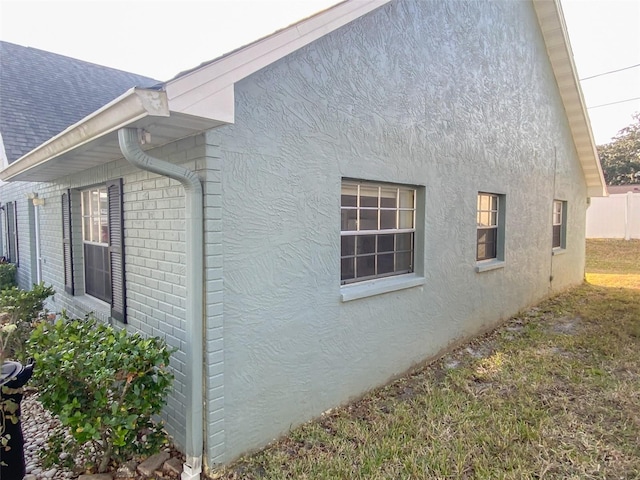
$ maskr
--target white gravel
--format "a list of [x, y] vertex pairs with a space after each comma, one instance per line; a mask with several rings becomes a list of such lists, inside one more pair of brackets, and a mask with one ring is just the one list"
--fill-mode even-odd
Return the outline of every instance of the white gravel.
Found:
[[[38, 400], [37, 392], [29, 391], [24, 397], [21, 403], [22, 414], [21, 418], [23, 435], [25, 440], [25, 452], [26, 474], [24, 480], [67, 480], [76, 479], [79, 475], [61, 467], [56, 467], [49, 469], [43, 468], [39, 453], [45, 446], [50, 434], [55, 433], [59, 423], [48, 411], [44, 409]], [[126, 465], [122, 467], [123, 472], [112, 472], [113, 476], [125, 479], [143, 479], [144, 477], [136, 471], [137, 464], [133, 463], [132, 470], [127, 470]], [[181, 454], [171, 446], [164, 449], [172, 457], [177, 457], [183, 461]], [[174, 478], [178, 475], [167, 473], [164, 478]]]
[[23, 435], [25, 439], [25, 457], [27, 478], [38, 480], [65, 480], [77, 477], [71, 471], [56, 467], [49, 469], [45, 469], [42, 465], [40, 458], [39, 453], [45, 444], [50, 434], [58, 424], [57, 420], [46, 410], [42, 406], [37, 399], [37, 394], [33, 393], [28, 393], [23, 399], [21, 403], [22, 415], [21, 419]]

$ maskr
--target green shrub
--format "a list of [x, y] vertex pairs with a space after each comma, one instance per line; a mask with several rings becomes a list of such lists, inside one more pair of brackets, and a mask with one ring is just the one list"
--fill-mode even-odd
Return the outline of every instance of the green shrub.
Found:
[[52, 287], [47, 287], [41, 283], [33, 286], [32, 290], [26, 291], [13, 286], [0, 291], [0, 314], [2, 314], [2, 322], [6, 325], [16, 324], [16, 328], [12, 332], [7, 342], [3, 357], [10, 358], [24, 363], [27, 359], [26, 343], [37, 321], [47, 313], [43, 311], [44, 301], [55, 293]]
[[9, 263], [4, 263], [0, 262], [0, 291], [17, 285], [16, 280], [16, 265]]
[[173, 379], [168, 367], [171, 352], [164, 340], [157, 338], [146, 338], [99, 323], [92, 319], [83, 320], [63, 318], [52, 324], [45, 321], [35, 329], [29, 341], [36, 361], [34, 380], [39, 389], [39, 398], [43, 406], [58, 416], [68, 435], [52, 435], [44, 455], [45, 465], [49, 466], [65, 458], [70, 462], [81, 458], [86, 471], [105, 472], [112, 461], [119, 465], [138, 455], [146, 455], [157, 452], [166, 439], [161, 424], [153, 421], [152, 417], [160, 412], [164, 405]]

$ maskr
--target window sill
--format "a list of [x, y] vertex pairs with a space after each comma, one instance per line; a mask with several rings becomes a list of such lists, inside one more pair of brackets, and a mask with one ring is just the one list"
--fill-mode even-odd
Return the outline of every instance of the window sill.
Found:
[[502, 260], [493, 259], [491, 260], [482, 261], [477, 263], [475, 269], [477, 273], [480, 273], [493, 270], [504, 268], [506, 262]]
[[423, 285], [425, 282], [425, 278], [414, 274], [407, 274], [405, 275], [395, 276], [371, 280], [353, 284], [341, 286], [340, 290], [342, 303], [354, 300], [378, 295], [391, 292]]
[[554, 248], [552, 251], [552, 256], [562, 255], [567, 253], [567, 250], [564, 248]]
[[109, 304], [92, 296], [84, 294], [86, 295], [80, 295], [73, 297], [74, 302], [87, 314], [91, 314], [99, 320], [104, 322], [108, 322], [111, 312], [111, 308]]

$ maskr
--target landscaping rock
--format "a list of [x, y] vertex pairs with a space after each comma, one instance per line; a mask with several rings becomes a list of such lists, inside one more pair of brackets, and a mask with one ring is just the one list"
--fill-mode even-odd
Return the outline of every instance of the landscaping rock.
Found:
[[79, 475], [78, 480], [113, 480], [113, 478], [111, 474], [85, 474], [80, 476]]
[[180, 475], [183, 469], [183, 463], [179, 458], [175, 457], [171, 458], [164, 463], [164, 470], [170, 474], [175, 475]]
[[138, 465], [137, 469], [139, 473], [145, 476], [151, 476], [154, 472], [154, 471], [159, 469], [165, 461], [169, 459], [170, 457], [169, 453], [165, 452], [161, 452], [150, 457], [140, 464]]
[[137, 463], [135, 462], [128, 462], [128, 463], [118, 468], [115, 474], [115, 479], [127, 479], [136, 477], [136, 473]]

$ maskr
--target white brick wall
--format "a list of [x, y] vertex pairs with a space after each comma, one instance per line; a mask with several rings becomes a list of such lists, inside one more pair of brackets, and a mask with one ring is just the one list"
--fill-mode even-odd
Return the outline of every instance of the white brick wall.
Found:
[[[36, 190], [46, 203], [40, 209], [41, 245], [43, 280], [54, 287], [56, 294], [49, 306], [54, 311], [66, 310], [70, 316], [82, 317], [91, 312], [102, 321], [109, 321], [109, 306], [83, 294], [82, 245], [79, 190], [116, 178], [123, 178], [125, 249], [125, 267], [127, 287], [127, 330], [164, 338], [169, 345], [178, 349], [172, 356], [171, 367], [175, 376], [174, 387], [163, 413], [168, 429], [179, 446], [185, 445], [185, 408], [186, 400], [185, 375], [188, 367], [185, 363], [185, 199], [183, 187], [177, 181], [137, 169], [123, 159], [47, 184], [14, 183], [0, 187], [0, 202], [17, 201], [20, 257], [19, 280], [22, 288], [28, 288], [35, 279], [35, 270], [31, 268], [32, 234], [32, 220], [27, 214], [27, 192]], [[197, 170], [203, 182], [204, 195], [205, 237], [206, 337], [205, 348], [207, 381], [205, 391], [206, 438], [208, 458], [217, 459], [224, 451], [223, 405], [222, 278], [220, 161], [217, 157], [217, 146], [206, 144], [205, 135], [184, 139], [150, 152], [154, 156]], [[72, 191], [73, 240], [76, 296], [64, 292], [61, 196], [69, 187]]]

